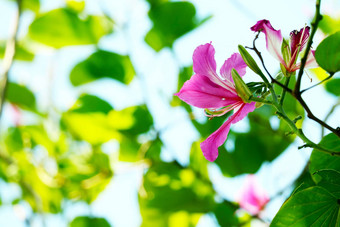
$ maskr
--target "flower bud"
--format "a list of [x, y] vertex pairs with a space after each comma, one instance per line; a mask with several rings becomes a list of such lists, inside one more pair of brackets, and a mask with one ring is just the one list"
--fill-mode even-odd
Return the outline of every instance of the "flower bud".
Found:
[[244, 61], [251, 70], [255, 72], [255, 73], [259, 75], [263, 75], [262, 71], [260, 69], [255, 61], [245, 48], [243, 46], [239, 45], [238, 48], [241, 55]]
[[252, 95], [252, 94], [248, 87], [244, 82], [240, 76], [234, 68], [231, 70], [231, 74], [234, 81], [236, 90], [239, 97], [246, 103], [251, 103], [250, 98]]

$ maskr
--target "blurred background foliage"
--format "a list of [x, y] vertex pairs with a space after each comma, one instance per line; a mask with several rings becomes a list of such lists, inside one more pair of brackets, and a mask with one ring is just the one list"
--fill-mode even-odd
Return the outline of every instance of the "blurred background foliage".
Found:
[[[154, 115], [147, 100], [121, 109], [114, 106], [111, 102], [82, 89], [78, 90], [78, 99], [67, 109], [59, 109], [54, 106], [42, 107], [39, 103], [39, 94], [19, 80], [13, 79], [10, 72], [5, 96], [6, 102], [1, 121], [0, 154], [0, 167], [1, 187], [18, 186], [20, 192], [12, 200], [0, 198], [7, 201], [2, 206], [24, 206], [28, 210], [22, 221], [30, 227], [39, 216], [43, 226], [50, 226], [43, 216], [54, 214], [62, 214], [66, 208], [83, 201], [90, 208], [91, 204], [105, 189], [115, 175], [116, 166], [123, 162], [143, 167], [143, 175], [138, 194], [138, 200], [142, 221], [141, 226], [195, 226], [203, 215], [212, 215], [220, 226], [249, 226], [255, 218], [267, 222], [259, 216], [241, 212], [238, 203], [223, 196], [216, 190], [208, 170], [209, 163], [204, 159], [198, 144], [222, 124], [226, 117], [215, 118], [211, 120], [197, 118], [194, 109], [175, 97], [168, 101], [171, 108], [180, 108], [187, 112], [187, 118], [198, 132], [200, 139], [192, 144], [190, 154], [189, 163], [184, 164], [173, 158], [165, 158], [170, 149], [165, 147], [161, 131], [154, 126]], [[34, 19], [27, 27], [26, 34], [16, 41], [15, 61], [31, 64], [41, 49], [59, 53], [71, 46], [93, 45], [92, 53], [85, 55], [69, 72], [69, 83], [76, 88], [101, 86], [95, 82], [113, 80], [123, 89], [128, 89], [132, 81], [143, 84], [138, 68], [128, 53], [115, 52], [101, 47], [99, 41], [113, 33], [125, 33], [104, 10], [101, 15], [87, 14], [84, 1], [66, 0], [63, 7], [41, 12], [39, 0], [23, 0], [18, 2], [22, 8], [21, 14], [29, 11], [34, 14]], [[229, 136], [232, 146], [222, 146], [216, 165], [225, 177], [230, 178], [246, 174], [255, 174], [265, 162], [271, 162], [284, 152], [295, 139], [294, 135], [287, 135], [289, 129], [286, 124], [280, 121], [274, 124], [272, 120], [275, 113], [270, 107], [265, 106], [248, 115], [249, 127], [245, 132], [232, 131]], [[145, 43], [157, 53], [164, 49], [172, 49], [174, 42], [206, 22], [211, 17], [201, 18], [197, 16], [194, 4], [187, 1], [147, 0], [149, 6], [148, 17], [152, 26], [145, 36]], [[74, 227], [92, 226], [101, 227], [112, 226], [105, 218], [96, 216], [90, 214], [76, 217], [72, 220], [64, 219], [64, 224]], [[300, 126], [304, 119], [304, 111], [291, 96], [287, 96], [284, 105], [287, 113], [292, 119], [301, 115]], [[313, 151], [309, 168], [312, 173], [324, 168], [325, 163], [329, 163], [329, 156]], [[339, 29], [339, 19], [325, 15], [319, 27], [324, 34], [331, 34]], [[193, 74], [192, 66], [179, 66], [177, 91]], [[325, 84], [325, 89], [334, 96], [339, 96], [340, 78], [335, 78]], [[338, 158], [332, 168], [338, 171], [329, 173], [319, 172], [319, 176], [338, 176], [340, 172]], [[323, 142], [339, 149], [339, 141], [330, 135]], [[0, 45], [0, 57], [4, 58], [7, 40], [1, 40]], [[120, 100], [125, 99], [112, 87], [112, 99]], [[326, 199], [333, 201], [331, 196], [319, 188], [313, 188], [317, 193], [328, 195]], [[313, 73], [322, 79], [324, 71], [317, 69]], [[301, 176], [309, 173], [306, 167]], [[335, 205], [327, 209], [340, 209]], [[283, 210], [279, 215], [286, 216]], [[106, 150], [115, 150], [114, 154]]]

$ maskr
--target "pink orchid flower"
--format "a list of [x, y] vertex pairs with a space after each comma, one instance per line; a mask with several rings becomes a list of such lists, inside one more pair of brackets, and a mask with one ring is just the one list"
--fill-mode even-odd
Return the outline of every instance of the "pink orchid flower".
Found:
[[245, 187], [243, 189], [241, 193], [239, 201], [240, 207], [244, 209], [253, 215], [257, 215], [264, 207], [269, 201], [270, 200], [267, 194], [263, 189], [259, 187], [256, 181], [256, 179], [254, 175], [248, 175], [246, 179]]
[[186, 81], [180, 91], [176, 95], [183, 101], [189, 104], [197, 107], [206, 109], [207, 116], [212, 117], [221, 116], [234, 109], [234, 114], [228, 118], [226, 122], [216, 131], [200, 144], [201, 149], [206, 159], [212, 162], [218, 157], [218, 147], [224, 144], [227, 137], [231, 124], [234, 124], [243, 119], [247, 114], [255, 109], [255, 102], [245, 103], [238, 95], [236, 91], [234, 82], [231, 75], [231, 70], [234, 68], [241, 77], [246, 73], [246, 65], [240, 54], [235, 53], [228, 59], [224, 63], [220, 70], [221, 78], [216, 72], [216, 63], [214, 58], [215, 50], [211, 43], [207, 43], [196, 48], [193, 55], [193, 69], [195, 73], [190, 80]]
[[[264, 33], [266, 37], [266, 47], [270, 54], [274, 56], [284, 67], [290, 73], [294, 72], [300, 68], [301, 62], [297, 63], [297, 58], [299, 54], [304, 48], [308, 40], [310, 28], [307, 26], [303, 28], [299, 31], [295, 30], [290, 33], [290, 48], [287, 44], [285, 52], [288, 54], [284, 57], [281, 47], [283, 42], [283, 38], [281, 34], [281, 30], [276, 30], [273, 28], [268, 20], [259, 20], [255, 25], [251, 27], [251, 30], [255, 32], [260, 31]], [[306, 63], [305, 68], [314, 68], [319, 67], [314, 57], [314, 52], [316, 51], [311, 50], [308, 55]]]

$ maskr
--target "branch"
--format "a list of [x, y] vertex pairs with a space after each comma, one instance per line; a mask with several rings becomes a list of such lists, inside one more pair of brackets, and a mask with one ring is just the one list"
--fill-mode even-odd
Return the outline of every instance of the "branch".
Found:
[[19, 25], [20, 18], [22, 9], [21, 4], [22, 0], [18, 0], [16, 1], [17, 5], [17, 12], [14, 23], [14, 28], [13, 32], [8, 40], [6, 44], [6, 48], [3, 63], [3, 71], [1, 75], [0, 86], [0, 118], [1, 118], [7, 88], [9, 72], [12, 66], [16, 50], [16, 43]]
[[255, 43], [260, 33], [261, 32], [258, 32], [253, 41], [253, 47], [245, 47], [254, 51], [256, 51], [255, 52], [259, 58], [262, 64], [262, 65], [266, 72], [269, 76], [271, 80], [271, 82], [276, 84], [283, 88], [285, 90], [290, 93], [292, 93], [292, 90], [283, 84], [278, 81], [274, 78], [272, 76], [267, 69], [264, 63], [264, 61], [260, 51], [257, 49]]
[[330, 73], [330, 75], [326, 78], [318, 83], [311, 86], [301, 91], [300, 94], [301, 94], [306, 91], [315, 87], [328, 80], [333, 77], [333, 75], [336, 73]]
[[313, 38], [315, 34], [318, 27], [318, 25], [322, 18], [322, 16], [320, 13], [320, 4], [321, 0], [317, 0], [316, 3], [316, 10], [314, 20], [311, 24], [311, 33], [308, 41], [306, 46], [306, 50], [302, 59], [301, 60], [301, 64], [299, 72], [297, 77], [297, 81], [294, 90], [294, 94], [297, 95], [301, 95], [300, 91], [302, 75], [303, 75], [305, 65], [307, 61], [307, 58], [311, 48], [313, 42]]

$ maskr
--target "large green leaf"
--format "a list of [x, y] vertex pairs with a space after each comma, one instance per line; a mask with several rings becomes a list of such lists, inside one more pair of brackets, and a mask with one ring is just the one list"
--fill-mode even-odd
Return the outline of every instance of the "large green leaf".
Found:
[[330, 73], [335, 73], [339, 71], [340, 71], [340, 31], [337, 32], [329, 36], [320, 43], [315, 52], [315, 57], [318, 64], [324, 69]]
[[75, 86], [77, 86], [94, 81], [95, 80], [103, 78], [111, 78], [126, 84], [129, 84], [133, 78], [135, 74], [134, 69], [130, 60], [129, 56], [120, 55], [115, 53], [102, 50], [98, 50], [98, 51], [94, 53], [88, 58], [86, 60], [79, 63], [72, 69], [70, 76], [71, 83]]
[[[208, 212], [214, 207], [214, 192], [210, 181], [200, 180], [192, 169], [182, 167], [176, 163], [158, 163], [151, 166], [144, 177], [143, 184], [139, 194], [139, 198], [141, 213], [143, 220], [142, 226], [175, 226], [177, 225], [170, 225], [171, 217], [181, 211], [183, 216], [198, 214]], [[185, 225], [182, 224], [177, 226], [195, 226], [189, 223], [187, 217]]]
[[71, 224], [70, 222], [70, 227], [105, 227], [109, 227], [111, 226], [107, 220], [106, 219], [97, 217], [79, 216], [72, 220]]
[[37, 110], [36, 109], [36, 100], [34, 95], [32, 91], [30, 91], [27, 87], [11, 82], [8, 85], [6, 93], [6, 97], [7, 101], [8, 101], [21, 107], [21, 108], [33, 111]]
[[76, 12], [68, 8], [60, 8], [45, 13], [38, 16], [30, 25], [28, 35], [34, 40], [49, 46], [56, 48], [60, 48], [66, 46], [75, 45], [96, 44], [102, 36], [112, 32], [113, 22], [106, 17], [102, 16], [89, 16], [84, 19], [81, 19]]
[[[333, 156], [314, 149], [311, 155], [310, 160], [310, 164], [309, 169], [311, 174], [312, 174], [320, 170], [329, 169], [335, 170], [340, 172], [340, 157], [338, 156]], [[320, 143], [320, 145], [326, 148], [336, 151], [340, 152], [340, 140], [335, 134], [331, 133], [324, 137]], [[313, 176], [314, 179], [317, 180], [314, 175]]]
[[335, 170], [321, 170], [314, 173], [317, 174], [322, 179], [317, 182], [318, 186], [321, 186], [327, 190], [335, 196], [335, 197], [340, 198], [340, 172]]
[[329, 81], [325, 84], [326, 88], [327, 91], [337, 96], [340, 96], [340, 78], [335, 78], [337, 79], [333, 79]]
[[166, 46], [171, 48], [175, 40], [185, 34], [191, 31], [201, 24], [204, 21], [200, 21], [196, 16], [196, 12], [195, 8], [193, 4], [188, 2], [164, 2], [162, 3], [158, 2], [150, 8], [149, 14], [149, 18], [153, 21], [153, 26], [150, 31], [146, 34], [145, 40], [154, 50], [159, 51]]
[[272, 227], [294, 227], [317, 226], [327, 226], [331, 227], [336, 226], [340, 226], [339, 199], [333, 196], [333, 195], [323, 188], [318, 186], [314, 186], [303, 190], [293, 194], [283, 205], [273, 220], [271, 224]]

